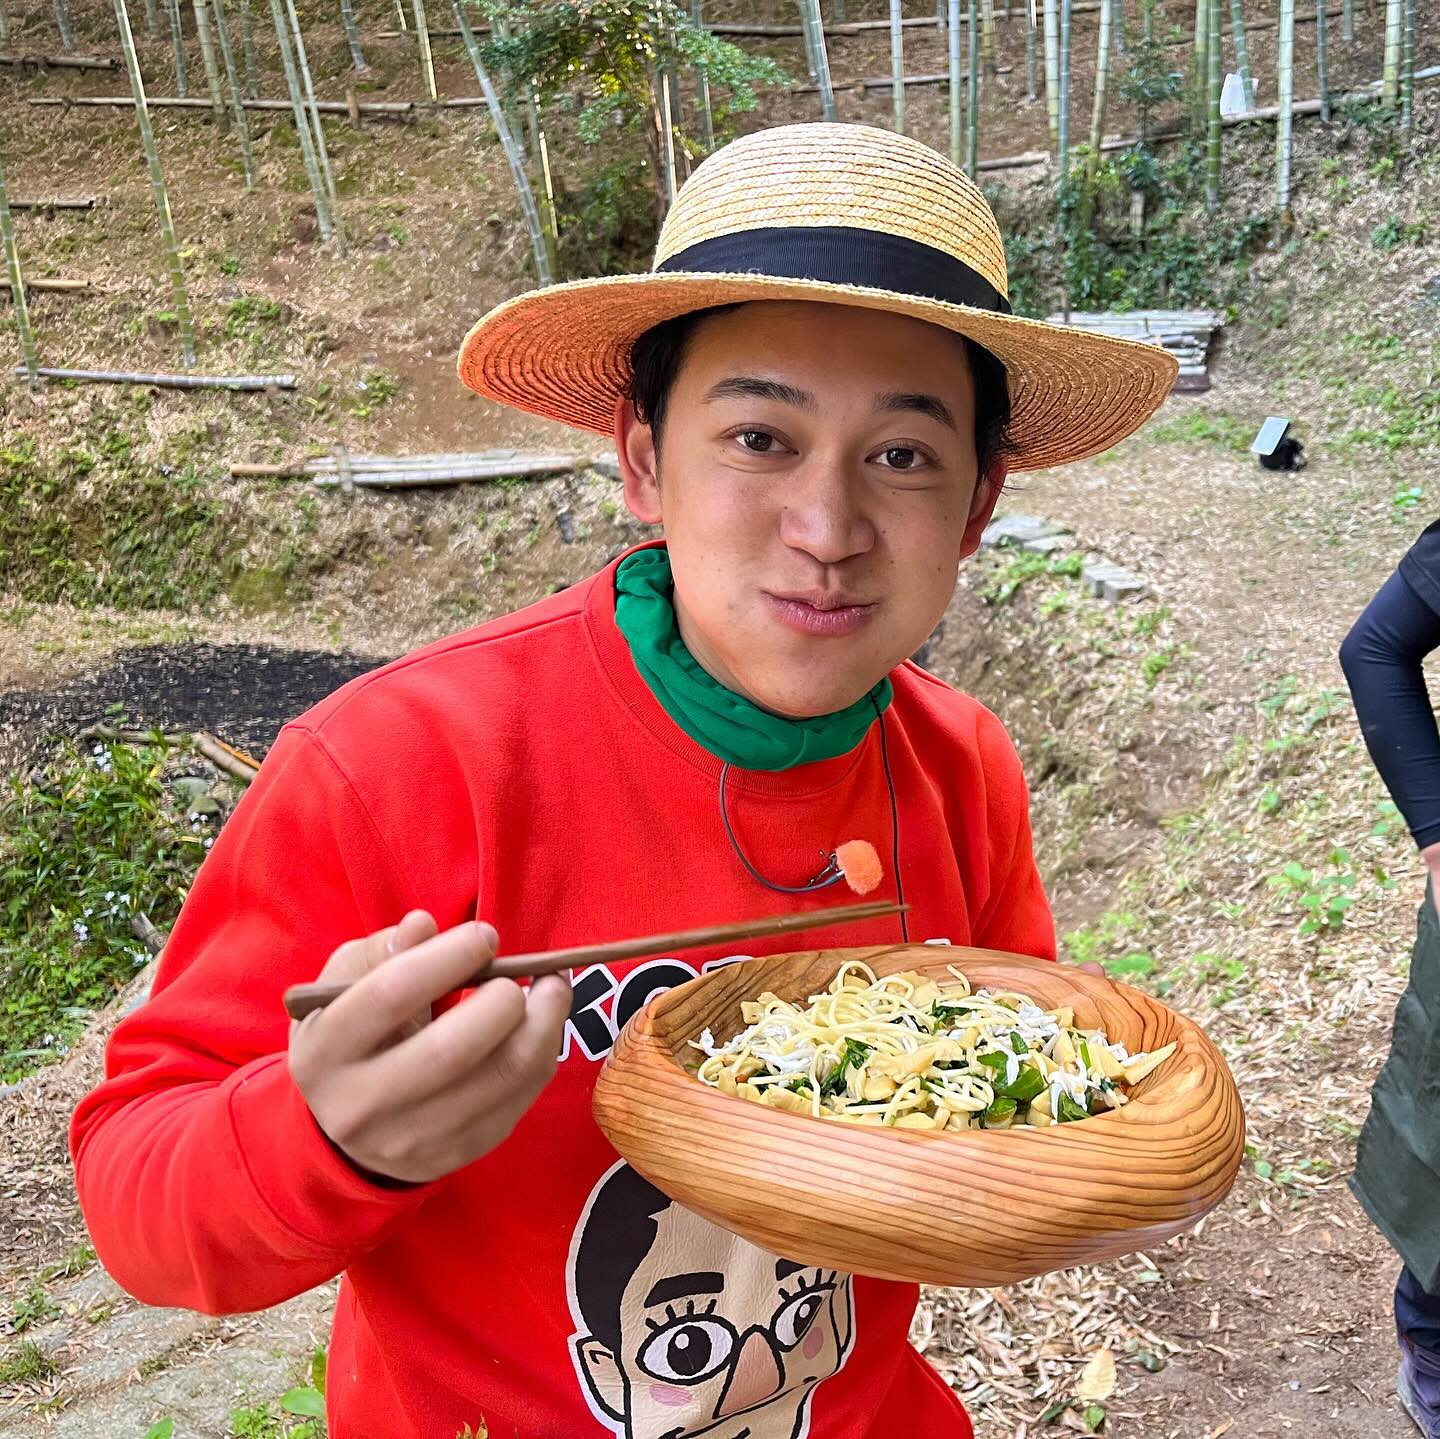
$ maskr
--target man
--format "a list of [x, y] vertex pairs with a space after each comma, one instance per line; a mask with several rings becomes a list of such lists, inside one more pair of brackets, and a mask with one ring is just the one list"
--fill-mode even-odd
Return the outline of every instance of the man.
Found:
[[[725, 1236], [626, 1180], [589, 1114], [597, 1063], [647, 996], [734, 955], [704, 950], [518, 985], [498, 979], [455, 997], [503, 940], [514, 953], [819, 906], [839, 843], [864, 838], [887, 860], [880, 893], [910, 903], [908, 917], [808, 933], [813, 946], [934, 939], [1054, 957], [1053, 927], [1033, 858], [1025, 783], [1008, 737], [987, 710], [906, 662], [937, 622], [994, 506], [1005, 473], [1103, 451], [1154, 412], [1176, 374], [1163, 351], [1010, 317], [1001, 240], [981, 194], [961, 173], [918, 142], [857, 126], [803, 125], [751, 135], [705, 161], [675, 201], [650, 275], [580, 282], [522, 296], [484, 318], [464, 343], [461, 378], [484, 394], [615, 438], [628, 507], [667, 536], [537, 606], [432, 645], [346, 687], [285, 729], [206, 862], [169, 942], [153, 998], [115, 1031], [105, 1081], [77, 1110], [71, 1135], [79, 1188], [100, 1258], [142, 1300], [220, 1311], [266, 1307], [343, 1272], [326, 1396], [335, 1439], [633, 1434], [740, 1439], [969, 1435], [961, 1405], [906, 1341], [916, 1287], [810, 1271]], [[318, 975], [359, 980], [327, 1010], [287, 1027], [281, 992]]]

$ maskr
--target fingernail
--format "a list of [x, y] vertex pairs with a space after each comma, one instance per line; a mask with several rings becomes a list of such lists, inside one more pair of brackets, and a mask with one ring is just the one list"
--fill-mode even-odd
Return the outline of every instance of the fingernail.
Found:
[[498, 933], [492, 925], [484, 921], [476, 921], [476, 925], [482, 939], [493, 952], [497, 952], [499, 943]]
[[388, 932], [385, 943], [385, 948], [387, 955], [392, 956], [396, 953], [399, 939], [400, 926], [397, 925], [391, 928]]

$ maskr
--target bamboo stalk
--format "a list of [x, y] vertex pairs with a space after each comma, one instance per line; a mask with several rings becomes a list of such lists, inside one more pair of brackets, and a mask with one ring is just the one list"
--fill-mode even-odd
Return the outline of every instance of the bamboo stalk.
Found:
[[814, 45], [814, 33], [810, 20], [808, 9], [803, 0], [801, 0], [800, 7], [802, 38], [806, 61], [808, 79], [811, 85], [818, 86], [818, 75]]
[[259, 90], [258, 65], [254, 36], [253, 19], [250, 8], [250, 0], [238, 0], [238, 21], [241, 40], [242, 63], [244, 67], [246, 96], [252, 100], [258, 98]]
[[357, 74], [366, 74], [369, 68], [365, 60], [355, 19], [352, 0], [340, 0], [341, 17], [352, 59], [352, 66]]
[[[30, 278], [25, 281], [25, 289], [31, 292], [86, 293], [93, 293], [94, 287], [89, 280], [56, 278]], [[0, 277], [0, 289], [10, 292], [12, 288], [12, 280]]]
[[1221, 54], [1221, 23], [1220, 0], [1208, 0], [1208, 33], [1206, 107], [1207, 129], [1206, 182], [1206, 207], [1212, 211], [1219, 206], [1222, 157], [1221, 97], [1223, 82]]
[[331, 222], [338, 250], [343, 255], [345, 251], [343, 226], [339, 210], [338, 195], [324, 134], [323, 125], [312, 81], [302, 32], [294, 0], [286, 0], [287, 13], [311, 123], [313, 128], [317, 161], [329, 204]]
[[1246, 110], [1254, 107], [1254, 85], [1250, 67], [1243, 9], [1243, 0], [1230, 0], [1233, 39], [1236, 56], [1237, 70], [1241, 79]]
[[114, 0], [117, 24], [135, 106], [136, 118], [160, 227], [180, 336], [183, 364], [188, 370], [195, 366], [195, 341], [188, 295], [173, 224], [171, 209], [146, 100], [144, 87], [125, 0]]
[[165, 0], [167, 17], [171, 33], [176, 79], [177, 94], [181, 97], [188, 97], [188, 76], [184, 53], [179, 0]]
[[281, 0], [270, 0], [273, 24], [277, 38], [303, 163], [316, 211], [318, 228], [322, 241], [329, 241], [334, 231], [329, 211], [328, 193], [319, 168], [317, 155], [310, 129], [310, 119], [303, 100], [295, 58], [288, 31], [288, 23]]
[[1069, 102], [1070, 80], [1071, 20], [1072, 13], [1071, 0], [1060, 0], [1059, 73], [1058, 137], [1057, 148], [1059, 181], [1063, 190], [1069, 175]]
[[159, 32], [157, 0], [144, 0], [144, 10], [147, 35], [152, 40], [158, 38]]
[[258, 771], [260, 765], [253, 758], [226, 744], [207, 732], [201, 731], [191, 737], [197, 751], [218, 769], [243, 783], [248, 785]]
[[953, 164], [959, 167], [963, 164], [961, 75], [960, 42], [960, 0], [948, 0], [948, 64], [950, 139], [950, 156]]
[[890, 27], [893, 97], [893, 126], [896, 133], [905, 134], [905, 97], [903, 39], [901, 0], [890, 0]]
[[1355, 37], [1354, 28], [1354, 0], [1343, 0], [1343, 38], [1346, 44], [1353, 43]]
[[1400, 90], [1401, 104], [1401, 127], [1403, 131], [1410, 132], [1414, 125], [1415, 46], [1416, 34], [1416, 0], [1404, 0], [1404, 25], [1402, 45]]
[[1051, 139], [1058, 144], [1059, 126], [1059, 79], [1058, 0], [1043, 0], [1044, 50], [1047, 116]]
[[408, 37], [410, 33], [408, 21], [406, 17], [402, 0], [392, 0], [393, 7], [401, 35]]
[[1288, 223], [1290, 215], [1290, 185], [1293, 103], [1294, 0], [1279, 0], [1279, 37], [1277, 95], [1279, 115], [1277, 130], [1277, 207], [1282, 223]]
[[244, 176], [247, 190], [253, 190], [257, 181], [248, 125], [230, 38], [224, 0], [211, 0], [214, 10], [216, 33], [225, 74], [232, 116], [241, 151]]
[[424, 0], [411, 0], [415, 25], [422, 78], [428, 95], [432, 101], [438, 99], [438, 93], [434, 69], [430, 35]]
[[60, 38], [63, 52], [70, 53], [74, 48], [73, 33], [65, 0], [53, 0], [53, 10]]
[[[707, 154], [713, 152], [715, 145], [712, 105], [707, 64], [702, 60], [696, 66], [697, 90], [701, 120], [703, 146]], [[691, 19], [693, 27], [703, 35], [705, 30], [703, 15], [703, 0], [692, 0]], [[818, 0], [814, 1], [818, 11]]]
[[1386, 0], [1382, 97], [1387, 107], [1393, 108], [1399, 102], [1401, 53], [1403, 46], [1403, 9], [1402, 0]]
[[0, 44], [8, 44], [10, 39], [10, 21], [4, 5], [4, 0], [0, 0]]
[[22, 362], [21, 372], [26, 376], [32, 388], [38, 385], [39, 376], [34, 338], [29, 316], [25, 286], [17, 240], [8, 201], [3, 154], [0, 154], [0, 246], [4, 251], [19, 351]]
[[[0, 58], [0, 65], [20, 67], [32, 66], [46, 68], [113, 71], [118, 68], [117, 62], [109, 58], [87, 56], [32, 54], [2, 54]], [[5, 38], [0, 35], [0, 42]]]
[[818, 0], [799, 0], [800, 9], [807, 33], [807, 45], [812, 56], [815, 81], [814, 89], [820, 93], [823, 119], [834, 123], [838, 117], [835, 102], [835, 92], [830, 72], [827, 52], [823, 35], [823, 25]]
[[965, 171], [973, 179], [978, 175], [978, 140], [981, 84], [980, 39], [977, 24], [977, 0], [968, 0], [967, 21], [968, 62], [967, 101], [967, 154]]
[[554, 282], [538, 208], [526, 173], [522, 155], [506, 121], [504, 111], [482, 59], [478, 42], [463, 11], [463, 0], [451, 0], [452, 11], [485, 99], [492, 122], [501, 141], [516, 189], [524, 219], [530, 235], [539, 283], [544, 286]]
[[1037, 67], [1037, 27], [1035, 9], [1035, 0], [1022, 0], [1026, 32], [1026, 86], [1027, 100], [1033, 103], [1038, 98]]
[[994, 0], [980, 0], [980, 13], [985, 71], [992, 76], [996, 74], [998, 65], [996, 42], [996, 30], [994, 8]]
[[223, 133], [228, 127], [228, 119], [219, 77], [219, 73], [205, 0], [192, 0], [192, 5], [211, 105], [217, 126]]
[[1113, 18], [1110, 0], [1105, 0], [1100, 13], [1094, 92], [1091, 122], [1089, 148], [1086, 158], [1086, 170], [1087, 180], [1093, 181], [1100, 162], [1108, 95], [1111, 37]]
[[1327, 49], [1326, 0], [1316, 0], [1316, 58], [1319, 95], [1322, 105], [1321, 114], [1322, 122], [1328, 123], [1331, 118], [1330, 91], [1329, 86]]
[[100, 383], [137, 384], [162, 388], [247, 390], [296, 389], [296, 376], [288, 374], [261, 376], [211, 376], [157, 372], [132, 372], [43, 367], [38, 370], [40, 377]]

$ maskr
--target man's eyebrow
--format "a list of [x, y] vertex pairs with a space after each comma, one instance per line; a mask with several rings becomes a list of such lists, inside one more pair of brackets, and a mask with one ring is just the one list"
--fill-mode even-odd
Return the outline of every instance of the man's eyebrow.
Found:
[[953, 429], [957, 428], [952, 412], [938, 396], [921, 393], [901, 393], [897, 392], [879, 396], [877, 408], [882, 412], [920, 412]]
[[724, 1276], [718, 1272], [710, 1271], [675, 1275], [657, 1281], [646, 1296], [644, 1304], [648, 1307], [695, 1295], [723, 1292], [725, 1285]]
[[782, 382], [753, 376], [732, 376], [717, 382], [705, 395], [705, 403], [733, 397], [771, 400], [800, 409], [813, 410], [817, 408], [815, 398], [812, 394]]
[[777, 1259], [775, 1266], [775, 1276], [778, 1281], [782, 1281], [794, 1274], [803, 1270], [807, 1266], [784, 1259]]

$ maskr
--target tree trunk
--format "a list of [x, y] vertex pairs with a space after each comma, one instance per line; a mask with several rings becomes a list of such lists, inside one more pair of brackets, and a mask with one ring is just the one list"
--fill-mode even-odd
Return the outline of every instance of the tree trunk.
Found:
[[1059, 125], [1059, 37], [1058, 0], [1043, 0], [1044, 47], [1047, 117], [1052, 140], [1058, 143]]
[[74, 47], [73, 35], [65, 0], [53, 0], [53, 9], [63, 51], [68, 54], [72, 52]]
[[192, 0], [192, 6], [212, 110], [218, 128], [223, 132], [228, 129], [228, 122], [205, 0]]
[[250, 137], [225, 9], [225, 0], [210, 0], [214, 10], [215, 28], [225, 74], [233, 121], [241, 150], [243, 168], [247, 190], [254, 190], [256, 179]]
[[242, 55], [245, 77], [245, 87], [248, 98], [255, 99], [259, 98], [258, 65], [254, 37], [253, 23], [250, 8], [250, 0], [238, 0], [239, 25]]
[[1290, 223], [1290, 187], [1293, 86], [1294, 16], [1295, 0], [1279, 0], [1277, 105], [1279, 110], [1277, 130], [1277, 208], [1282, 224]]
[[179, 0], [165, 0], [167, 17], [171, 31], [176, 79], [176, 92], [178, 97], [184, 98], [188, 96], [188, 80], [183, 45], [183, 37], [179, 5]]
[[316, 159], [328, 201], [332, 226], [339, 251], [344, 254], [344, 232], [338, 205], [338, 195], [308, 62], [308, 58], [294, 0], [286, 0], [287, 16], [295, 48], [296, 58], [314, 135]]
[[366, 74], [369, 68], [364, 57], [357, 25], [355, 19], [352, 0], [340, 0], [341, 17], [352, 59], [352, 66], [357, 74]]
[[20, 357], [31, 387], [38, 386], [38, 365], [33, 333], [29, 317], [25, 285], [17, 242], [7, 196], [3, 158], [0, 153], [0, 249], [3, 249], [10, 283], [10, 291]]
[[[125, 0], [114, 0], [119, 37], [135, 106], [136, 118], [161, 231], [165, 259], [170, 278], [184, 367], [192, 370], [195, 365], [195, 343], [189, 300], [174, 229], [168, 194], [158, 154]], [[172, 1], [172, 15], [178, 23], [178, 13]]]
[[303, 97], [282, 0], [270, 0], [272, 17], [303, 163], [315, 207], [318, 227], [322, 241], [327, 241], [333, 236], [333, 226], [329, 208], [328, 193], [319, 168], [317, 154]]
[[963, 165], [963, 126], [961, 65], [960, 0], [947, 0], [947, 41], [949, 90], [950, 158], [958, 168]]
[[419, 52], [422, 79], [429, 97], [432, 101], [438, 99], [438, 92], [436, 84], [430, 38], [424, 0], [412, 0], [412, 7]]
[[507, 122], [505, 112], [481, 57], [480, 48], [464, 11], [463, 0], [452, 0], [452, 12], [485, 99], [491, 120], [501, 141], [531, 241], [538, 281], [542, 286], [555, 283], [539, 212], [525, 168], [522, 152]]
[[893, 93], [893, 125], [896, 133], [905, 133], [905, 99], [902, 15], [901, 0], [890, 0], [890, 22]]
[[1026, 62], [1027, 100], [1033, 103], [1038, 97], [1036, 18], [1033, 9], [1033, 0], [1024, 0], [1024, 18], [1026, 30]]
[[1241, 79], [1245, 105], [1247, 111], [1254, 108], [1254, 85], [1249, 62], [1243, 11], [1243, 0], [1230, 0], [1233, 37], [1236, 56], [1237, 71]]
[[1220, 0], [1208, 0], [1208, 68], [1206, 100], [1207, 135], [1206, 190], [1205, 195], [1207, 209], [1214, 211], [1219, 206], [1222, 157], [1221, 97], [1223, 85], [1223, 71], [1221, 55], [1221, 19]]
[[1108, 95], [1110, 54], [1113, 19], [1113, 0], [1101, 0], [1094, 92], [1089, 149], [1086, 159], [1087, 179], [1093, 181], [1100, 162]]
[[1386, 0], [1382, 97], [1387, 107], [1393, 108], [1399, 101], [1401, 53], [1403, 46], [1403, 0]]
[[968, 0], [967, 26], [968, 54], [967, 109], [967, 156], [966, 173], [974, 180], [978, 175], [978, 139], [981, 93], [980, 37], [977, 31], [977, 0]]

